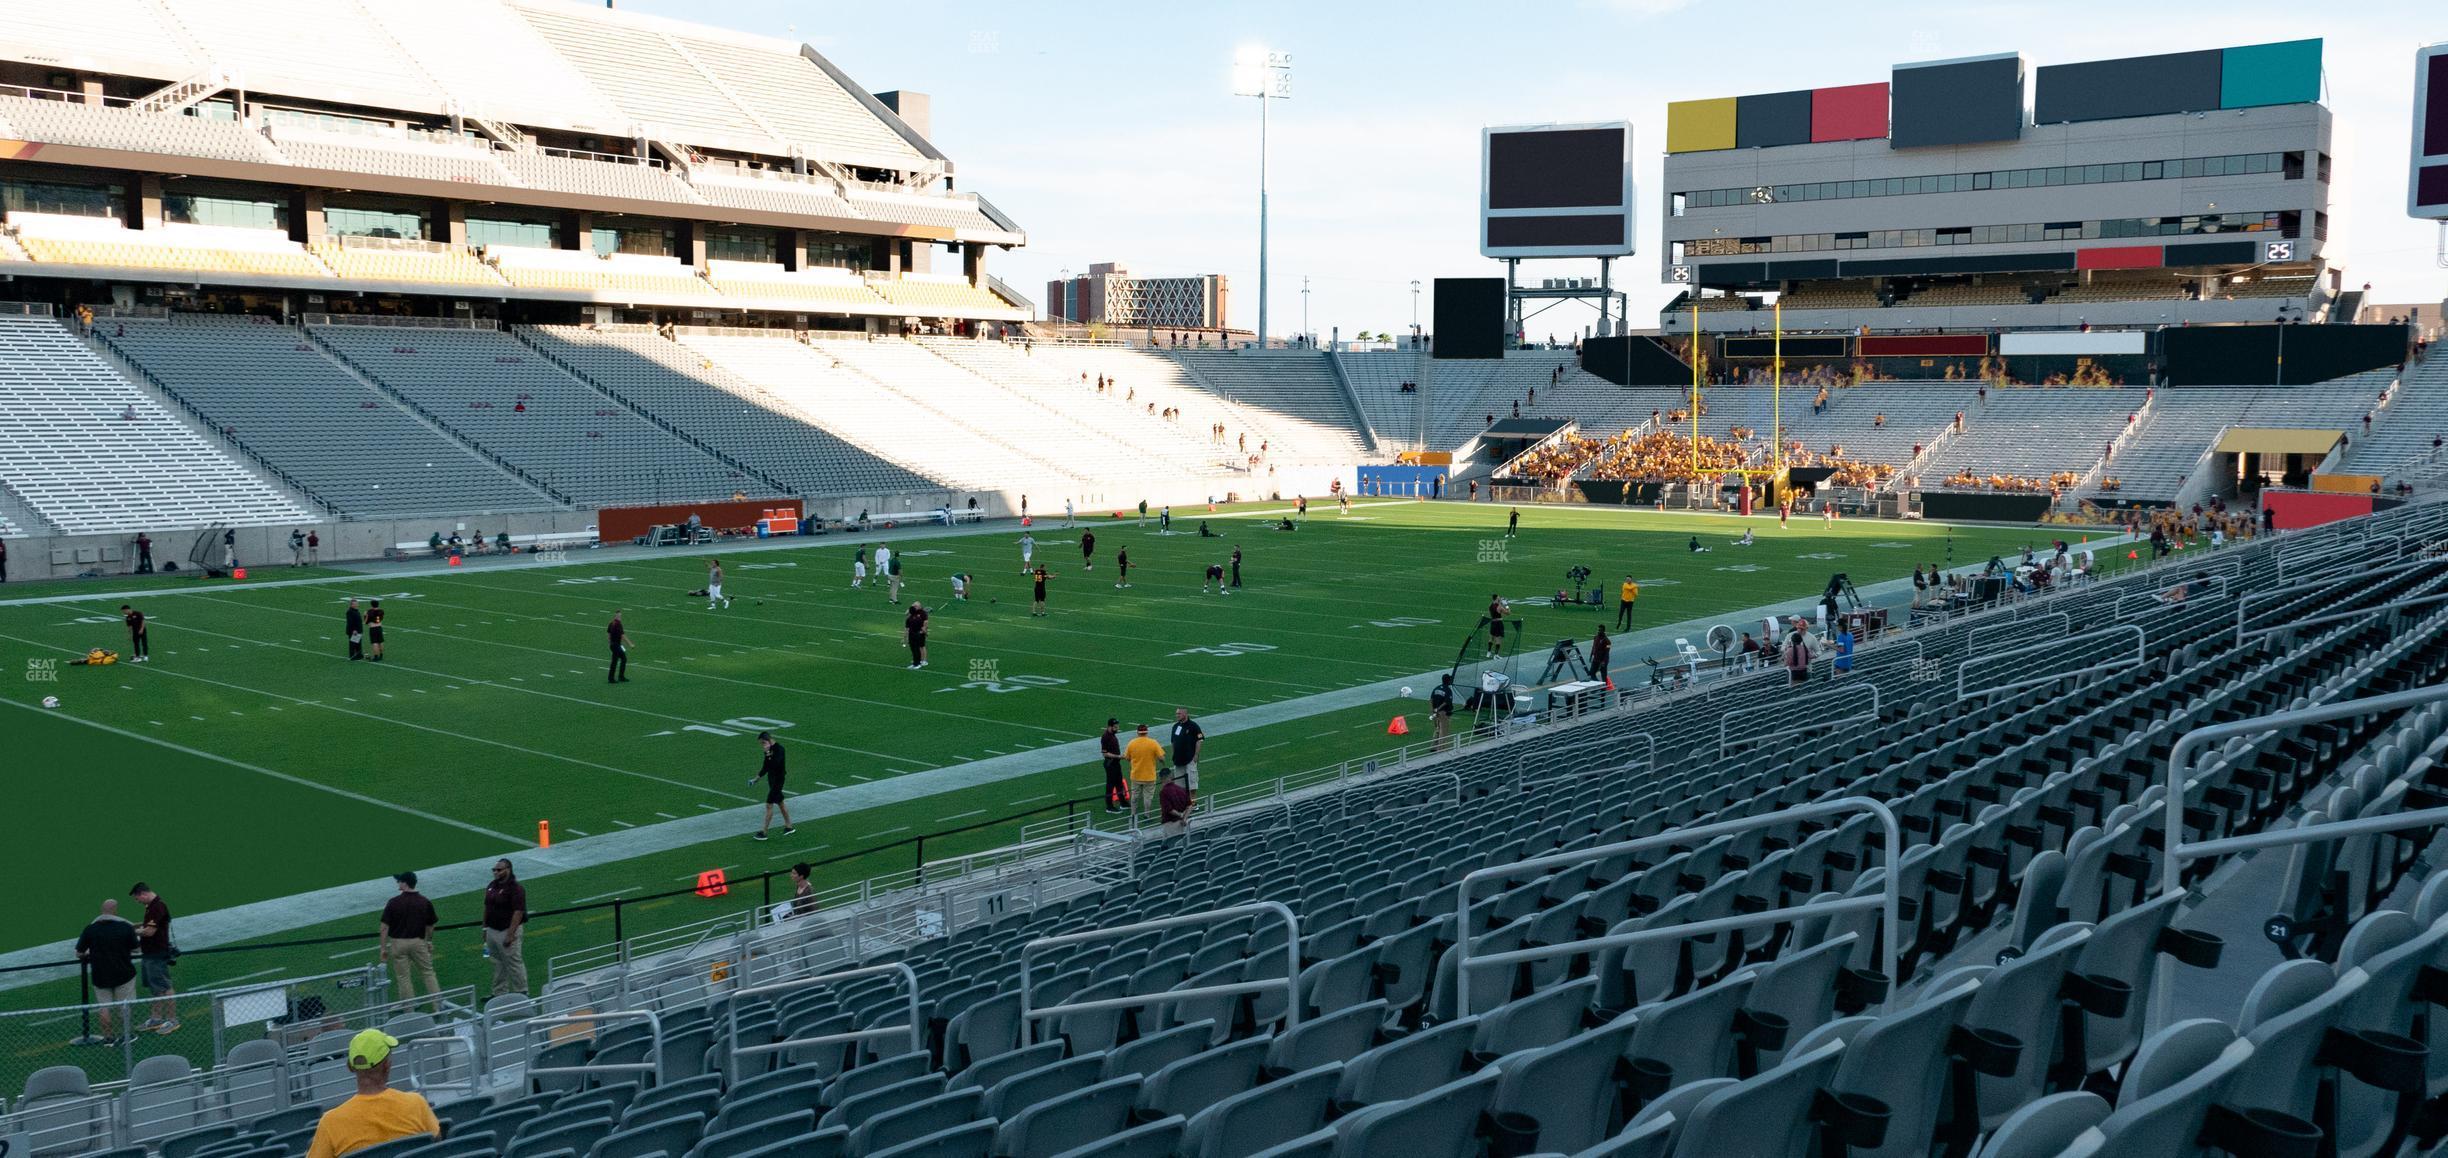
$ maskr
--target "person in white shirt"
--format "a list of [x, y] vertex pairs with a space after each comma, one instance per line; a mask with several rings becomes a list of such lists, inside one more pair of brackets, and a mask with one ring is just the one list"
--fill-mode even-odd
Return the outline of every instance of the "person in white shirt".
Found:
[[1033, 554], [1035, 542], [1032, 534], [1024, 532], [1019, 541], [1023, 562], [1022, 572], [1026, 573], [1032, 569]]

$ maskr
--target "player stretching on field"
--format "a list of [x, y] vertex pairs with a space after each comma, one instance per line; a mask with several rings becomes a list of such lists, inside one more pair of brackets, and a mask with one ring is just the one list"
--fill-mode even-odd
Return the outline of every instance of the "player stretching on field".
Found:
[[1119, 588], [1128, 588], [1132, 586], [1127, 580], [1130, 563], [1127, 546], [1118, 551], [1116, 559], [1118, 573], [1114, 587]]
[[1080, 548], [1083, 559], [1083, 571], [1093, 570], [1093, 555], [1095, 547], [1095, 537], [1092, 531], [1083, 531], [1080, 540]]
[[769, 731], [760, 731], [757, 736], [764, 753], [761, 769], [749, 782], [752, 786], [761, 779], [766, 781], [765, 807], [760, 827], [753, 835], [753, 840], [764, 841], [768, 839], [768, 829], [775, 813], [778, 809], [785, 825], [783, 836], [795, 835], [796, 829], [788, 813], [784, 790], [786, 773], [784, 747], [773, 739]]
[[1031, 616], [1042, 617], [1046, 615], [1046, 584], [1049, 572], [1042, 566], [1037, 566], [1033, 572], [1033, 600]]
[[710, 561], [706, 589], [709, 600], [708, 610], [716, 609], [717, 604], [727, 609], [732, 601], [723, 594], [723, 573], [719, 561]]
[[1211, 564], [1206, 568], [1202, 582], [1202, 593], [1207, 593], [1211, 588], [1216, 595], [1229, 595], [1225, 581], [1225, 569], [1221, 563]]

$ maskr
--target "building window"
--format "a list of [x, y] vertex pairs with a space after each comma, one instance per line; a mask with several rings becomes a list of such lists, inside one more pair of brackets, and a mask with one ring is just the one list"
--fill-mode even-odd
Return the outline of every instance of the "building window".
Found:
[[286, 202], [280, 200], [239, 195], [218, 195], [180, 192], [165, 194], [163, 198], [163, 218], [172, 223], [285, 231], [288, 227], [288, 212]]
[[747, 227], [724, 227], [708, 230], [706, 236], [706, 250], [709, 259], [761, 263], [775, 263], [778, 259], [778, 243], [774, 231]]
[[327, 205], [325, 212], [325, 228], [328, 233], [335, 235], [417, 240], [424, 240], [427, 236], [426, 216], [413, 211]]
[[[2160, 180], [2168, 178], [2283, 173], [2288, 180], [2301, 177], [2302, 153], [2268, 153], [2032, 168], [1771, 186], [1765, 200], [1776, 202], [1852, 199], [1923, 194]], [[1681, 216], [1688, 210], [1754, 203], [1755, 187], [1681, 191], [1669, 194], [1670, 215]], [[2326, 157], [2322, 157], [2322, 180], [2327, 180]]]
[[677, 254], [677, 234], [675, 228], [658, 221], [623, 220], [615, 219], [598, 223], [591, 231], [590, 246], [598, 256], [607, 256], [617, 253], [669, 257]]
[[125, 210], [124, 187], [117, 185], [77, 185], [9, 178], [0, 180], [0, 208], [4, 211], [94, 217], [122, 218]]
[[556, 228], [551, 222], [468, 217], [465, 222], [467, 238], [470, 244], [479, 247], [556, 248]]

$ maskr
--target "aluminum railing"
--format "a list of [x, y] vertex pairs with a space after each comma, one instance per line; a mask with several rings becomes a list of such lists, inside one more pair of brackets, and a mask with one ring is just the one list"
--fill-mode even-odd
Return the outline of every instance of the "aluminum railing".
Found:
[[[2160, 894], [2182, 892], [2182, 872], [2186, 862], [2257, 850], [2320, 842], [2408, 829], [2448, 825], [2448, 808], [2433, 808], [2373, 817], [2353, 818], [2201, 841], [2183, 839], [2184, 791], [2193, 774], [2194, 753], [2220, 741], [2306, 725], [2397, 711], [2448, 700], [2448, 684], [2346, 700], [2196, 728], [2177, 737], [2166, 756]], [[2173, 1005], [2168, 973], [2172, 966], [2162, 961], [2154, 998], [2153, 1023], [2164, 1023]]]
[[[2279, 587], [2240, 593], [2236, 613], [2236, 642], [2243, 642], [2256, 609], [2279, 601], [2284, 597], [2316, 592], [2336, 586], [2342, 580], [2333, 577], [2292, 582]], [[2373, 579], [2439, 566], [2441, 561], [2433, 559], [2418, 559], [2376, 568], [2357, 567], [2353, 579]]]
[[[2139, 625], [2120, 624], [2076, 635], [1986, 655], [1973, 656], [1959, 662], [1957, 670], [1957, 700], [1994, 695], [2042, 685], [2060, 680], [2118, 670], [2147, 663], [2147, 635]], [[2102, 640], [2131, 633], [2135, 649], [2132, 657], [2106, 660], [2070, 670], [2012, 680], [1974, 690], [1967, 690], [1971, 670], [1976, 665], [2002, 664], [2029, 654], [2071, 648], [2092, 640]]]
[[[1266, 992], [1281, 987], [1286, 994], [1286, 1029], [1300, 1024], [1300, 1003], [1298, 994], [1300, 929], [1298, 916], [1280, 902], [1262, 901], [1190, 914], [1029, 941], [1023, 948], [1021, 958], [1020, 1044], [1023, 1049], [1034, 1043], [1034, 1024], [1041, 1018], [1170, 1004], [1186, 1000]], [[1119, 939], [1140, 933], [1218, 922], [1245, 915], [1274, 916], [1287, 928], [1284, 949], [1286, 973], [1283, 978], [1169, 990], [1157, 993], [1039, 1007], [1035, 1003], [1034, 957], [1048, 949]]]
[[1883, 699], [1876, 683], [1865, 680], [1847, 684], [1779, 704], [1772, 709], [1780, 716], [1808, 715], [1808, 707], [1821, 700], [1868, 691], [1872, 700], [1868, 712], [1813, 720], [1806, 723], [1770, 732], [1749, 734], [1737, 740], [1729, 738], [1729, 731], [1737, 717], [1731, 711], [1720, 717], [1718, 751], [1721, 757], [1734, 743], [1751, 744], [1851, 723], [1879, 720], [1883, 709]]
[[[1458, 887], [1453, 935], [1458, 947], [1456, 978], [1456, 1017], [1471, 1015], [1472, 972], [1561, 957], [1578, 956], [1660, 940], [1679, 940], [1821, 916], [1876, 908], [1881, 916], [1880, 956], [1884, 975], [1893, 984], [1896, 978], [1901, 840], [1899, 821], [1887, 804], [1864, 797], [1848, 796], [1739, 819], [1663, 832], [1652, 836], [1482, 868], [1465, 875]], [[1885, 854], [1881, 893], [1876, 897], [1842, 897], [1692, 923], [1662, 926], [1486, 955], [1474, 955], [1468, 924], [1474, 886], [1486, 880], [1505, 879], [1671, 845], [1696, 845], [1723, 835], [1857, 811], [1876, 815], [1882, 826]]]
[[[588, 1063], [564, 1066], [528, 1066], [524, 1073], [530, 1078], [542, 1076], [634, 1073], [649, 1076], [662, 1073], [663, 1034], [660, 1014], [647, 1010], [614, 1010], [559, 1015], [541, 1015], [522, 1019], [517, 1023], [522, 1033], [563, 1025], [581, 1025], [595, 1028], [606, 1022], [641, 1021], [648, 1025], [650, 1033], [647, 1061], [633, 1063]], [[531, 1056], [538, 1056], [557, 1041], [533, 1048]], [[600, 1041], [600, 1031], [591, 1035]]]
[[[840, 971], [737, 990], [732, 994], [728, 1013], [730, 1051], [733, 1057], [756, 1057], [803, 1048], [871, 1041], [907, 1036], [912, 1054], [925, 1050], [924, 1024], [919, 1012], [919, 981], [913, 969], [903, 963], [895, 962]], [[908, 1024], [779, 1040], [771, 1043], [748, 1046], [740, 1044], [741, 1012], [747, 999], [876, 977], [889, 976], [899, 979], [906, 987]]]

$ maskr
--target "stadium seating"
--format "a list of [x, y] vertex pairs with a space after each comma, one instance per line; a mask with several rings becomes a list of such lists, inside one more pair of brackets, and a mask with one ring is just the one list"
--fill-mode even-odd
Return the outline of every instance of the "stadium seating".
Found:
[[1314, 351], [1208, 351], [1174, 350], [1165, 352], [1185, 368], [1194, 383], [1229, 400], [1269, 411], [1294, 424], [1288, 447], [1279, 445], [1271, 452], [1278, 460], [1358, 461], [1366, 450], [1357, 432], [1360, 421], [1325, 361], [1325, 355]]
[[2341, 468], [2348, 473], [2414, 474], [2435, 471], [2443, 455], [2433, 446], [2434, 440], [2448, 435], [2448, 359], [2433, 357], [2409, 366], [2395, 395], [2384, 410], [2377, 412], [2373, 431], [2367, 436], [2357, 436]]
[[[2108, 494], [2121, 499], [2145, 501], [2173, 500], [2181, 493], [2220, 431], [2242, 420], [2258, 391], [2238, 388], [2162, 388], [2148, 406], [2148, 413], [2138, 419], [2124, 446], [2119, 448], [2100, 471], [2100, 479], [2116, 481], [2112, 491], [2095, 482], [2084, 494]], [[2129, 400], [2138, 409], [2142, 404], [2138, 398]]]
[[2106, 388], [2027, 388], [1990, 389], [1987, 401], [1966, 408], [1966, 431], [1931, 453], [1919, 473], [1919, 486], [1938, 490], [1946, 478], [1961, 470], [1981, 476], [2000, 475], [2041, 481], [2058, 472], [2087, 473], [2138, 402], [2125, 390]]
[[0, 319], [0, 460], [8, 463], [7, 491], [65, 533], [132, 533], [145, 529], [297, 523], [315, 520], [316, 514], [260, 478], [147, 393], [116, 373], [61, 324], [47, 319]]
[[[1236, 417], [1203, 393], [1167, 388], [1160, 381], [1136, 378], [1121, 393], [1097, 394], [1093, 380], [1082, 382], [1059, 347], [1024, 347], [1002, 342], [949, 338], [918, 338], [916, 343], [963, 369], [1033, 403], [1038, 409], [1073, 416], [1075, 421], [1101, 432], [1100, 441], [1117, 441], [1130, 449], [1123, 461], [1113, 465], [1126, 476], [1151, 477], [1150, 458], [1174, 464], [1175, 471], [1219, 479], [1233, 476], [1232, 463], [1247, 456], [1234, 449], [1247, 428], [1236, 425]], [[1151, 404], [1159, 411], [1176, 407], [1183, 412], [1173, 421], [1145, 410]], [[1208, 428], [1220, 422], [1227, 428], [1221, 441], [1209, 435]], [[1247, 443], [1253, 451], [1262, 438]]]
[[868, 284], [888, 303], [903, 310], [925, 311], [936, 310], [945, 311], [943, 316], [989, 314], [1017, 309], [990, 291], [955, 277], [912, 274], [899, 277], [872, 277]]
[[605, 21], [557, 8], [522, 7], [517, 10], [561, 57], [628, 117], [667, 139], [725, 143], [770, 144], [773, 135], [731, 94], [675, 48], [662, 32], [630, 24]]
[[271, 132], [272, 142], [290, 163], [308, 168], [417, 177], [432, 180], [488, 185], [513, 185], [508, 173], [493, 158], [493, 150], [480, 142], [426, 135], [372, 135], [356, 133], [326, 133], [276, 123]]
[[864, 279], [852, 271], [821, 268], [789, 272], [778, 264], [716, 260], [708, 263], [707, 278], [727, 297], [793, 303], [801, 308], [831, 312], [871, 314], [884, 312], [885, 301]]
[[2015, 284], [1987, 284], [1975, 285], [1966, 283], [1928, 286], [1914, 291], [1903, 302], [1909, 306], [1979, 306], [2028, 304], [2031, 294], [2026, 287]]
[[496, 456], [555, 493], [581, 504], [651, 503], [771, 492], [773, 485], [710, 454], [554, 366], [539, 353], [498, 330], [393, 329], [388, 327], [335, 324], [308, 328], [311, 337], [355, 369], [411, 403], [449, 431]]
[[1781, 427], [1787, 442], [1798, 442], [1805, 451], [1822, 455], [1841, 445], [1847, 458], [1900, 467], [1912, 459], [1915, 446], [1930, 446], [1958, 411], [1972, 412], [1977, 406], [1977, 387], [1962, 383], [1864, 384], [1831, 389], [1825, 413], [1813, 414], [1811, 404], [1816, 386], [1786, 386], [1780, 399], [1771, 399], [1769, 390], [1756, 386], [1712, 389], [1705, 394], [1710, 408], [1703, 430], [1721, 434], [1731, 425], [1748, 426], [1763, 445], [1770, 441], [1772, 427]]
[[847, 367], [832, 355], [784, 335], [760, 337], [681, 334], [681, 344], [709, 359], [714, 365], [778, 397], [801, 413], [821, 416], [826, 427], [845, 441], [957, 490], [991, 492], [1040, 480], [1039, 493], [1084, 493], [1084, 481], [1014, 445], [962, 425], [960, 421]]
[[2188, 283], [2173, 277], [2163, 276], [2124, 278], [2101, 278], [2088, 284], [2068, 287], [2050, 296], [2049, 302], [2060, 303], [2118, 302], [2144, 300], [2180, 300], [2185, 297]]
[[1813, 284], [1807, 283], [1780, 295], [1779, 302], [1786, 310], [1831, 309], [1855, 309], [1878, 308], [1883, 305], [1874, 287], [1866, 282], [1834, 282]]
[[756, 119], [785, 141], [827, 144], [845, 158], [857, 158], [873, 163], [906, 162], [915, 156], [916, 148], [864, 108], [829, 75], [798, 54], [707, 35], [673, 35], [670, 43], [728, 92], [755, 111]]
[[[1522, 403], [1523, 418], [1578, 419], [1585, 432], [1612, 432], [1644, 421], [1655, 404], [1652, 393], [1623, 388], [1581, 371], [1570, 351], [1517, 350], [1496, 361], [1434, 360], [1409, 351], [1335, 354], [1377, 437], [1395, 445], [1433, 450], [1456, 450], [1486, 427], [1485, 416], [1509, 417], [1514, 403]], [[1401, 393], [1404, 381], [1422, 386], [1419, 394]], [[1558, 365], [1566, 370], [1560, 381], [1553, 374]]]
[[1116, 344], [1079, 344], [1027, 342], [1025, 368], [1005, 377], [1024, 386], [1043, 381], [1046, 373], [1093, 396], [1095, 378], [1104, 377], [1116, 388], [1105, 397], [1106, 404], [1141, 410], [1148, 404], [1182, 411], [1184, 424], [1198, 430], [1218, 421], [1226, 426], [1237, 452], [1242, 454], [1239, 432], [1249, 432], [1246, 453], [1257, 453], [1264, 444], [1270, 457], [1286, 461], [1302, 461], [1312, 440], [1340, 446], [1343, 432], [1315, 432], [1304, 421], [1261, 407], [1243, 406], [1203, 388], [1179, 362], [1160, 351], [1135, 349]]
[[496, 270], [462, 248], [432, 243], [358, 237], [339, 237], [311, 246], [314, 255], [343, 279], [352, 280], [496, 288], [506, 284]]
[[1105, 480], [1117, 489], [1094, 501], [1123, 504], [1143, 496], [1148, 485], [1190, 477], [1221, 478], [1216, 454], [1194, 441], [1175, 423], [1160, 431], [1113, 431], [973, 373], [925, 345], [898, 339], [834, 339], [813, 342], [814, 349], [875, 382], [984, 435], [1026, 450], [1079, 478]]
[[641, 293], [661, 298], [718, 298], [717, 292], [692, 269], [675, 259], [634, 254], [597, 255], [589, 251], [497, 246], [488, 248], [485, 255], [511, 285], [526, 289], [569, 291], [600, 300], [622, 301]]
[[170, 320], [106, 319], [95, 326], [99, 338], [238, 445], [269, 463], [310, 494], [353, 518], [419, 514], [446, 515], [548, 509], [559, 504], [492, 460], [435, 428], [334, 361], [300, 329], [261, 319], [179, 315]]
[[710, 359], [644, 327], [601, 328], [542, 326], [521, 331], [539, 350], [607, 392], [671, 424], [676, 429], [758, 469], [804, 495], [890, 495], [937, 489], [936, 485], [910, 466], [879, 458], [834, 434], [821, 410], [806, 410], [713, 363]]
[[[855, 950], [847, 919], [796, 920], [553, 980], [539, 1003], [513, 998], [470, 1025], [415, 1030], [546, 1049], [574, 1075], [499, 1074], [473, 1106], [444, 1104], [455, 1141], [401, 1144], [403, 1155], [534, 1154], [1190, 1154], [1476, 1155], [1484, 1145], [1519, 1153], [1746, 1155], [2189, 1152], [2208, 1127], [2254, 1152], [2393, 1153], [2428, 1090], [2429, 972], [2448, 942], [2448, 884], [2422, 879], [2416, 856], [2438, 828], [2189, 862], [2179, 891], [2157, 891], [2166, 754], [2185, 731], [2277, 710], [2431, 686], [2448, 670], [2448, 611], [2383, 605], [2448, 589], [2448, 561], [2370, 569], [2368, 544], [2448, 540], [2448, 519], [2413, 509], [2253, 544], [1986, 614], [1922, 625], [1910, 645], [1876, 644], [1837, 685], [1881, 688], [1879, 704], [1845, 708], [1765, 672], [1496, 744], [1303, 801], [1234, 811], [1219, 791], [1190, 835], [1044, 861], [1041, 901], [1008, 911], [1009, 879], [929, 894], [933, 932], [878, 919]], [[2204, 751], [2184, 790], [2180, 836], [2191, 842], [2423, 806], [2448, 779], [2448, 705], [2240, 735]], [[71, 1065], [41, 1072], [0, 1121], [61, 1152], [105, 1147], [122, 1119], [172, 1156], [303, 1139], [293, 1109], [214, 1123], [229, 1066], [149, 1080], [142, 1115]], [[1567, 944], [1766, 912], [1767, 924], [1593, 948]], [[2274, 902], [2293, 921], [2287, 962], [2248, 952]], [[1896, 925], [1864, 909], [1772, 910], [1881, 896], [1894, 887]], [[595, 1018], [591, 1036], [525, 1019], [554, 1006]], [[919, 1006], [898, 975], [828, 976], [855, 958], [910, 970]], [[1815, 723], [1807, 744], [1748, 740], [1799, 716]], [[652, 1055], [658, 1032], [666, 1068], [646, 1082], [607, 1068]], [[1839, 801], [1880, 800], [1897, 821], [1891, 856], [1878, 818]], [[2223, 581], [2175, 599], [2159, 588], [2199, 570]], [[2282, 630], [2237, 643], [2239, 595], [2254, 590], [2243, 621]], [[1556, 954], [1488, 968], [1487, 957], [1527, 946]], [[1144, 999], [1130, 1009], [1048, 1009], [1111, 997]], [[1964, 682], [1936, 686], [1920, 672], [1934, 661]], [[707, 952], [727, 963], [709, 989]]]
[[554, 191], [666, 201], [693, 202], [701, 200], [661, 163], [626, 158], [559, 155], [535, 150], [501, 151], [497, 156], [498, 163], [527, 187]]
[[314, 281], [328, 281], [332, 273], [301, 246], [275, 230], [171, 224], [148, 230], [127, 229], [114, 219], [11, 212], [6, 215], [9, 227], [31, 260], [55, 264], [138, 268], [194, 274], [200, 272]]
[[712, 205], [777, 212], [854, 216], [855, 211], [830, 183], [782, 172], [739, 170], [720, 165], [704, 166], [691, 175], [690, 186], [696, 195]]
[[[0, 95], [0, 127], [14, 138], [96, 148], [241, 161], [267, 162], [277, 158], [261, 137], [239, 123], [180, 115], [164, 116], [112, 105], [89, 105], [70, 101]], [[114, 27], [128, 30], [144, 22], [135, 19]]]

